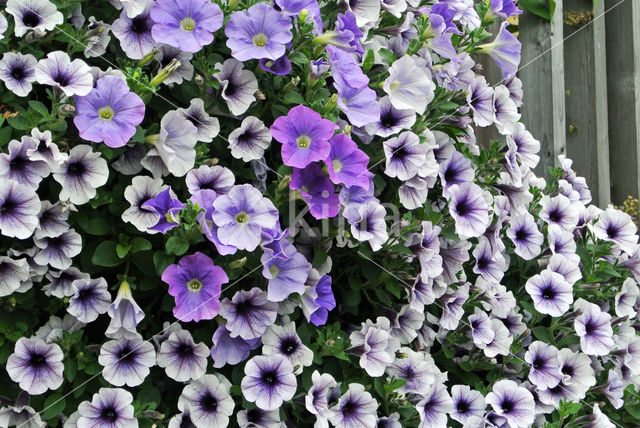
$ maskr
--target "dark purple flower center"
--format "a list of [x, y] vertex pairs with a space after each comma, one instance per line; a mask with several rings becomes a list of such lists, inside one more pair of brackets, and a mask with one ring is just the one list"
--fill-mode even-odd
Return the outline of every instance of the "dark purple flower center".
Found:
[[501, 406], [503, 413], [506, 414], [510, 413], [514, 410], [515, 404], [511, 399], [507, 398], [505, 398], [502, 403]]
[[240, 316], [245, 316], [255, 309], [254, 305], [253, 305], [250, 301], [247, 300], [239, 302], [235, 305], [236, 313]]
[[488, 257], [484, 257], [484, 256], [479, 259], [478, 259], [477, 263], [478, 269], [483, 270], [487, 269], [489, 266], [491, 262], [491, 261]]
[[125, 363], [129, 363], [135, 360], [136, 356], [136, 352], [130, 346], [126, 345], [125, 345], [117, 352], [116, 356], [121, 362]]
[[344, 417], [350, 417], [357, 413], [358, 405], [356, 401], [352, 399], [347, 399], [344, 403], [341, 409], [342, 412]]
[[92, 299], [96, 294], [95, 289], [92, 287], [87, 287], [89, 288], [84, 288], [78, 291], [78, 300], [82, 302], [88, 300]]
[[455, 209], [458, 215], [463, 216], [467, 215], [468, 214], [472, 211], [472, 207], [468, 200], [466, 198], [457, 202]]
[[612, 224], [610, 224], [607, 229], [606, 232], [609, 238], [616, 238], [619, 232], [618, 228], [617, 228]]
[[562, 219], [562, 215], [559, 211], [558, 209], [554, 209], [550, 211], [548, 215], [551, 222], [556, 223], [560, 222]]
[[406, 367], [404, 375], [407, 380], [413, 379], [415, 377], [415, 373], [412, 367], [411, 366], [407, 366], [409, 367]]
[[448, 167], [444, 174], [445, 181], [449, 183], [453, 181], [456, 178], [457, 172], [455, 169], [456, 168]]
[[246, 130], [246, 131], [238, 136], [237, 139], [238, 144], [243, 145], [250, 145], [255, 137], [256, 137], [250, 130]]
[[110, 406], [103, 408], [100, 415], [103, 420], [107, 421], [112, 424], [116, 422], [118, 418], [118, 414], [114, 407]]
[[280, 351], [285, 355], [289, 356], [296, 352], [299, 346], [298, 341], [293, 337], [287, 337], [281, 342], [280, 347]]
[[78, 161], [77, 162], [73, 162], [68, 165], [67, 173], [71, 175], [77, 177], [81, 176], [85, 173], [86, 169], [85, 165], [82, 162]]
[[542, 357], [538, 356], [536, 356], [533, 361], [532, 363], [532, 367], [536, 370], [539, 370], [545, 367], [545, 361]]
[[150, 29], [150, 27], [146, 16], [139, 15], [131, 20], [131, 24], [130, 28], [132, 32], [138, 35], [141, 35], [148, 32]]
[[224, 90], [225, 95], [227, 96], [232, 97], [237, 93], [238, 89], [238, 85], [237, 85], [230, 79], [228, 80], [227, 81], [227, 85], [225, 89]]
[[248, 409], [246, 413], [248, 423], [249, 422], [257, 425], [261, 423], [262, 421], [263, 414], [261, 410], [256, 408], [252, 409]]
[[53, 81], [64, 87], [70, 84], [70, 76], [67, 74], [60, 71], [58, 71], [52, 78]]
[[40, 353], [34, 352], [29, 355], [29, 364], [34, 368], [40, 368], [46, 365], [46, 360], [45, 355], [44, 355]]
[[15, 200], [11, 199], [12, 198], [7, 198], [0, 206], [0, 215], [6, 215], [10, 214], [16, 209], [18, 205]]
[[392, 128], [396, 126], [398, 122], [398, 120], [393, 114], [390, 110], [387, 111], [382, 113], [380, 118], [383, 128], [387, 128], [388, 129]]
[[463, 414], [467, 413], [468, 412], [470, 408], [470, 404], [467, 400], [463, 399], [462, 399], [457, 403], [456, 408], [458, 413]]
[[199, 129], [202, 125], [203, 119], [200, 115], [199, 112], [195, 111], [197, 112], [191, 112], [187, 113], [186, 118], [189, 122], [191, 122], [195, 127]]
[[212, 395], [209, 390], [200, 397], [199, 404], [202, 409], [207, 412], [215, 412], [218, 406], [218, 402], [217, 398]]
[[33, 28], [39, 25], [41, 21], [39, 16], [34, 11], [30, 10], [26, 11], [22, 18], [22, 21], [24, 25], [30, 28]]
[[24, 169], [25, 165], [26, 165], [28, 160], [23, 156], [17, 156], [10, 160], [10, 161], [9, 165], [11, 170], [20, 170]]
[[276, 386], [278, 383], [278, 373], [274, 370], [267, 370], [262, 373], [261, 379], [267, 386], [272, 387]]
[[176, 348], [176, 352], [179, 356], [183, 358], [190, 357], [193, 355], [193, 347], [190, 345], [186, 343], [182, 343]]
[[569, 376], [573, 377], [575, 373], [575, 369], [573, 366], [569, 365], [563, 365], [561, 369], [562, 373]]
[[541, 295], [543, 299], [548, 300], [553, 300], [556, 296], [556, 292], [552, 286], [551, 285], [547, 285], [546, 287], [542, 289]]
[[183, 414], [183, 415], [179, 428], [195, 428], [195, 426], [192, 421], [189, 415], [187, 414]]
[[16, 65], [11, 69], [10, 74], [12, 78], [19, 81], [24, 79], [25, 75], [25, 71], [23, 65], [19, 64], [21, 65]]
[[585, 324], [584, 329], [585, 327], [585, 332], [587, 335], [591, 335], [592, 334], [596, 331], [597, 327], [596, 323], [591, 320], [590, 318]]
[[405, 146], [403, 145], [402, 145], [394, 151], [392, 155], [396, 160], [401, 161], [408, 155], [408, 151], [407, 151]]
[[517, 230], [515, 234], [515, 237], [517, 241], [524, 241], [528, 239], [529, 238], [529, 234], [527, 230], [525, 228], [521, 228]]

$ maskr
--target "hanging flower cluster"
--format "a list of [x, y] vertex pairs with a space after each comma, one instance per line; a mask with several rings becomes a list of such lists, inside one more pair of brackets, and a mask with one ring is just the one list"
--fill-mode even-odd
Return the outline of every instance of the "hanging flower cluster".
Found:
[[[0, 105], [0, 363], [0, 425], [37, 428], [240, 427], [436, 428], [455, 427], [627, 427], [640, 425], [640, 246], [633, 218], [620, 210], [593, 206], [588, 186], [564, 156], [550, 172], [538, 170], [540, 144], [520, 120], [523, 92], [519, 79], [520, 43], [506, 19], [521, 14], [514, 0], [320, 0], [239, 1], [235, 0], [8, 0], [0, 17]], [[505, 79], [491, 87], [477, 62], [483, 57], [495, 60]], [[495, 126], [499, 140], [476, 138], [477, 129]]]

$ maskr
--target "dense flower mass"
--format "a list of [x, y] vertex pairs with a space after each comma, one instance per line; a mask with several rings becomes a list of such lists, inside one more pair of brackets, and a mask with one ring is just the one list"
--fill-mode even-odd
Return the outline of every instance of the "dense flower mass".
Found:
[[[0, 363], [0, 426], [81, 428], [194, 427], [480, 428], [640, 426], [640, 247], [635, 219], [616, 208], [593, 206], [588, 185], [563, 155], [549, 172], [539, 168], [540, 144], [522, 121], [520, 109], [527, 100], [517, 75], [521, 48], [514, 19], [529, 2], [509, 0], [286, 0], [241, 2], [214, 0], [7, 0], [0, 18], [0, 105]], [[495, 61], [505, 79], [493, 87], [482, 73], [481, 59]], [[494, 127], [501, 139], [488, 142], [483, 127]]]

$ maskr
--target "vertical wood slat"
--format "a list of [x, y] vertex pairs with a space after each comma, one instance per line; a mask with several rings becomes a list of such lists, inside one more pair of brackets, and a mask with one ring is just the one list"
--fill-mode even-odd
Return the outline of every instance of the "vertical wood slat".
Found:
[[548, 166], [559, 167], [558, 155], [566, 152], [566, 146], [564, 60], [562, 12], [563, 8], [563, 0], [556, 0], [556, 11], [551, 23], [527, 11], [520, 15], [519, 24], [519, 38], [522, 43], [522, 51], [521, 68], [518, 75], [523, 84], [524, 102], [521, 110], [522, 116], [521, 120], [524, 125], [541, 144], [540, 153], [541, 160], [536, 170], [536, 175], [548, 177]]
[[[484, 54], [479, 56], [479, 61], [482, 66], [483, 74], [485, 77], [488, 84], [493, 87], [502, 82], [503, 78], [501, 71], [493, 59], [488, 55]], [[478, 145], [489, 148], [493, 140], [502, 140], [503, 138], [498, 132], [496, 126], [491, 126], [489, 127], [476, 127], [475, 132], [476, 140]], [[500, 25], [497, 23], [491, 25], [488, 29], [489, 32], [494, 35], [498, 34]]]
[[[567, 128], [566, 138], [568, 156], [574, 160], [573, 166], [577, 173], [585, 177], [592, 193], [594, 203], [602, 207], [610, 202], [610, 182], [608, 132], [607, 85], [606, 68], [605, 20], [601, 17], [592, 21], [583, 28], [565, 25], [564, 30], [565, 90], [567, 95], [565, 100]], [[593, 7], [593, 0], [564, 0], [564, 11], [591, 11]], [[604, 13], [604, 1], [599, 1], [594, 11], [595, 18]]]
[[640, 5], [637, 1], [619, 0], [607, 0], [605, 4], [606, 10], [612, 10], [605, 15], [606, 33], [606, 52], [609, 130], [609, 149], [612, 191], [611, 195], [613, 203], [620, 204], [628, 196], [638, 197], [640, 193], [640, 31]]

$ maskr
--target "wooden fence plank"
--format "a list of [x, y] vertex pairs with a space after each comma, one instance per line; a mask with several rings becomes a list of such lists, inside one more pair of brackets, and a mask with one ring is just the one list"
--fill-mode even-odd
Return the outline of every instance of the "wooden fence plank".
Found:
[[[565, 87], [567, 96], [565, 100], [567, 128], [566, 138], [568, 156], [574, 160], [574, 167], [578, 174], [585, 177], [592, 193], [594, 203], [602, 207], [610, 202], [610, 181], [608, 135], [607, 81], [606, 72], [605, 20], [601, 18], [592, 20], [584, 19], [584, 26], [564, 24]], [[564, 0], [564, 12], [575, 12], [586, 15], [593, 10], [593, 0]], [[594, 12], [595, 18], [604, 13], [604, 1], [599, 1]]]
[[548, 166], [559, 166], [558, 155], [566, 152], [564, 59], [562, 39], [563, 35], [562, 13], [563, 9], [563, 0], [556, 0], [557, 7], [552, 23], [526, 11], [519, 17], [519, 38], [522, 43], [522, 51], [521, 68], [518, 74], [523, 83], [524, 103], [521, 111], [523, 124], [541, 144], [540, 154], [541, 160], [536, 170], [537, 175], [548, 177]]
[[612, 10], [605, 15], [606, 31], [606, 52], [609, 129], [609, 147], [611, 178], [611, 196], [614, 203], [619, 204], [628, 196], [638, 197], [640, 193], [640, 37], [640, 3], [632, 0], [607, 0], [604, 8]]

